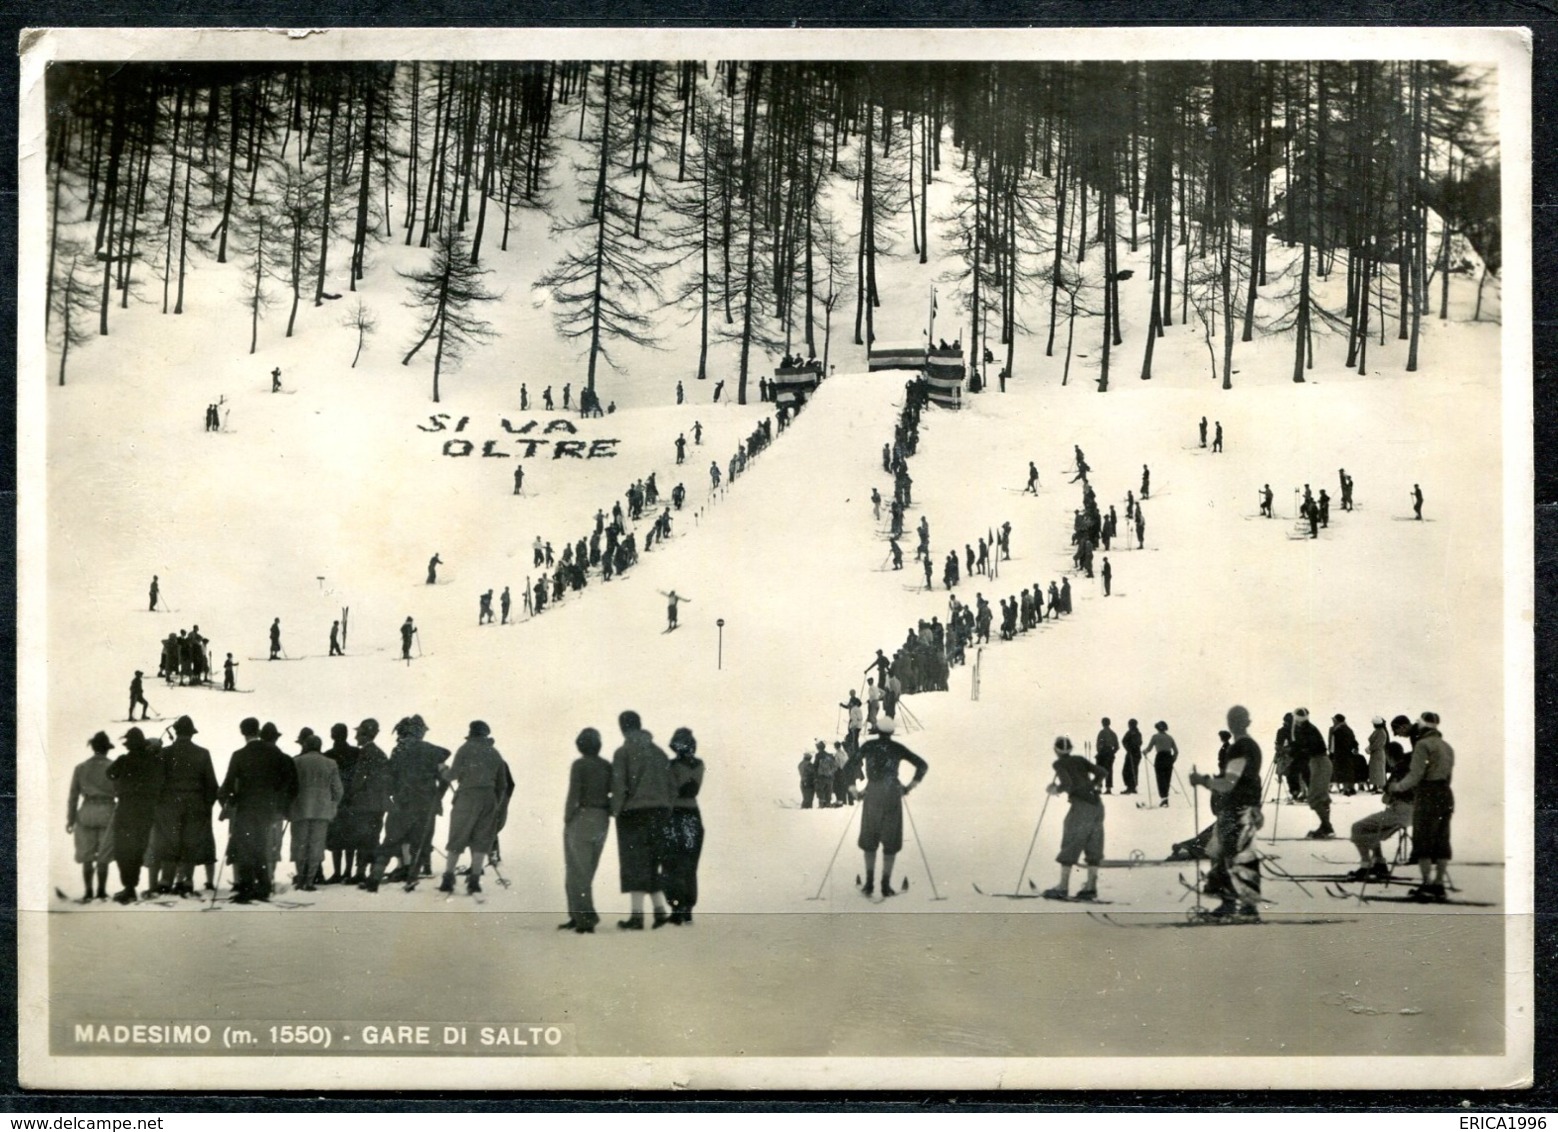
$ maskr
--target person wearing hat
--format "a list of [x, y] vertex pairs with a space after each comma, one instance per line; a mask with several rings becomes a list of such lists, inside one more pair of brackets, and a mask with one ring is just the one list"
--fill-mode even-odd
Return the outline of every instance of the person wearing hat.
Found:
[[322, 874], [327, 832], [336, 814], [344, 792], [337, 764], [323, 753], [321, 738], [306, 726], [296, 738], [301, 751], [293, 760], [297, 773], [298, 791], [290, 806], [291, 838], [291, 858], [295, 867], [295, 886], [302, 891], [314, 891]]
[[85, 893], [79, 903], [85, 903], [94, 898], [94, 873], [96, 878], [95, 895], [98, 900], [107, 899], [106, 885], [110, 862], [113, 858], [112, 822], [115, 809], [115, 788], [108, 774], [110, 767], [108, 752], [114, 745], [105, 732], [99, 731], [87, 742], [93, 754], [74, 768], [67, 803], [66, 833], [73, 836], [76, 862], [81, 865]]
[[[268, 874], [272, 879], [281, 859], [283, 842], [290, 813], [291, 800], [279, 809], [272, 820], [268, 836]], [[269, 744], [277, 758], [292, 760], [280, 749], [281, 731], [274, 722], [268, 721], [263, 724], [260, 734], [262, 740]]]
[[164, 782], [164, 769], [159, 748], [153, 747], [139, 727], [133, 727], [122, 736], [126, 754], [108, 766], [107, 777], [113, 782], [116, 801], [111, 832], [122, 889], [114, 898], [120, 904], [129, 904], [136, 900], [142, 868]]
[[194, 894], [193, 875], [195, 866], [214, 861], [215, 847], [211, 814], [219, 791], [210, 752], [192, 742], [197, 730], [191, 718], [185, 714], [173, 723], [174, 740], [163, 752], [165, 775], [164, 787], [158, 804], [155, 827], [158, 862], [160, 870], [159, 888], [179, 896]]
[[[813, 808], [815, 793], [817, 769], [813, 750], [807, 750], [798, 764], [797, 768], [799, 776], [802, 799], [801, 809]], [[815, 755], [819, 757], [826, 754], [824, 741], [816, 740]]]
[[217, 798], [222, 807], [221, 816], [230, 823], [227, 856], [234, 872], [233, 901], [241, 904], [268, 900], [272, 890], [271, 826], [286, 814], [299, 788], [295, 763], [263, 736], [277, 733], [272, 724], [262, 731], [259, 721], [249, 716], [238, 725], [245, 744], [232, 754]]
[[512, 788], [512, 780], [505, 761], [493, 742], [490, 725], [477, 719], [470, 724], [467, 737], [456, 752], [451, 764], [441, 769], [444, 780], [458, 786], [450, 814], [445, 869], [438, 891], [451, 894], [454, 890], [456, 865], [463, 851], [469, 850], [472, 857], [466, 883], [467, 893], [474, 895], [482, 892], [480, 881], [486, 859], [496, 835], [499, 812]]
[[147, 719], [149, 712], [149, 703], [144, 696], [143, 683], [143, 670], [136, 670], [129, 686], [130, 705], [127, 719], [132, 722], [135, 720], [134, 712], [138, 704], [142, 710], [142, 722]]
[[675, 756], [670, 762], [671, 782], [673, 794], [670, 825], [664, 869], [664, 892], [672, 911], [670, 921], [673, 925], [690, 924], [698, 895], [697, 871], [704, 839], [704, 829], [697, 799], [704, 777], [704, 762], [696, 757], [697, 741], [689, 728], [681, 727], [674, 732], [669, 744]]
[[395, 726], [396, 742], [390, 755], [389, 770], [391, 805], [382, 840], [375, 857], [373, 872], [366, 885], [366, 891], [377, 892], [390, 858], [398, 858], [401, 864], [389, 877], [392, 881], [404, 881], [409, 887], [415, 885], [422, 848], [431, 835], [443, 793], [447, 788], [439, 771], [451, 752], [424, 740], [428, 729], [419, 714], [401, 719]]
[[1413, 849], [1421, 873], [1421, 883], [1408, 892], [1413, 899], [1438, 902], [1446, 900], [1446, 870], [1451, 857], [1451, 822], [1454, 810], [1454, 799], [1451, 787], [1455, 758], [1453, 748], [1441, 737], [1439, 716], [1433, 712], [1423, 712], [1417, 721], [1409, 771], [1390, 789], [1393, 796], [1412, 790], [1415, 795], [1412, 827]]
[[653, 928], [659, 928], [670, 921], [663, 893], [663, 869], [672, 801], [670, 762], [634, 711], [625, 711], [619, 714], [619, 726], [625, 741], [613, 754], [611, 804], [616, 823], [621, 891], [630, 896], [630, 916], [617, 924], [620, 930], [642, 930], [644, 926], [644, 898], [647, 893], [653, 905]]
[[1320, 825], [1305, 836], [1314, 839], [1328, 839], [1335, 836], [1330, 820], [1330, 786], [1334, 768], [1328, 753], [1326, 743], [1313, 723], [1306, 708], [1295, 709], [1291, 753], [1293, 761], [1306, 767], [1308, 789], [1305, 801], [1320, 819]]
[[1060, 849], [1056, 859], [1061, 868], [1057, 885], [1041, 893], [1045, 899], [1068, 900], [1071, 870], [1085, 855], [1088, 879], [1074, 898], [1083, 902], [1097, 899], [1098, 868], [1104, 858], [1104, 810], [1098, 789], [1105, 777], [1104, 770], [1075, 752], [1069, 736], [1061, 735], [1054, 740], [1054, 780], [1045, 788], [1049, 796], [1065, 794], [1070, 804], [1064, 822]]
[[1388, 774], [1386, 748], [1389, 741], [1389, 735], [1384, 717], [1376, 714], [1372, 719], [1372, 729], [1367, 742], [1367, 788], [1370, 793], [1379, 793], [1383, 790]]
[[[928, 769], [927, 761], [892, 739], [896, 726], [895, 720], [885, 716], [879, 718], [874, 728], [876, 735], [861, 745], [856, 756], [864, 767], [867, 785], [864, 790], [860, 833], [856, 844], [863, 853], [865, 875], [862, 890], [868, 896], [873, 895], [877, 849], [882, 851], [882, 874], [881, 893], [884, 898], [896, 895], [891, 882], [896, 855], [903, 846], [903, 798], [924, 779]], [[908, 784], [901, 783], [898, 775], [901, 762], [907, 762], [915, 767], [915, 774]]]
[[1144, 754], [1151, 755], [1160, 799], [1160, 808], [1169, 806], [1168, 794], [1172, 783], [1174, 766], [1178, 754], [1177, 745], [1168, 731], [1168, 724], [1164, 721], [1159, 721], [1154, 724], [1155, 733], [1147, 742]]
[[1205, 851], [1214, 863], [1208, 879], [1207, 891], [1222, 895], [1222, 904], [1210, 914], [1217, 919], [1255, 920], [1259, 918], [1260, 884], [1260, 859], [1255, 846], [1255, 838], [1263, 823], [1261, 808], [1263, 786], [1261, 777], [1262, 753], [1257, 742], [1249, 736], [1250, 714], [1242, 705], [1234, 705], [1227, 712], [1227, 723], [1233, 741], [1216, 777], [1193, 770], [1188, 777], [1192, 787], [1201, 786], [1212, 792], [1216, 819]]
[[380, 729], [377, 720], [370, 717], [361, 721], [355, 730], [356, 758], [349, 776], [343, 772], [344, 795], [342, 804], [343, 844], [341, 863], [337, 871], [341, 882], [366, 886], [369, 868], [378, 848], [385, 815], [390, 805], [389, 758], [375, 742]]

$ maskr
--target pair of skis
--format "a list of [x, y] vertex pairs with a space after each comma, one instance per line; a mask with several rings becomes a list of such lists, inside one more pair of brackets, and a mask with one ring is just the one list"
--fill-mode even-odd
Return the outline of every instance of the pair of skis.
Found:
[[1094, 898], [1084, 899], [1073, 896], [1064, 897], [1050, 894], [1046, 891], [1040, 891], [1036, 883], [1030, 879], [1028, 884], [1031, 891], [1007, 893], [991, 891], [987, 892], [976, 884], [973, 885], [975, 891], [981, 895], [1009, 899], [1044, 899], [1056, 902], [1089, 905], [1110, 905], [1124, 902]]

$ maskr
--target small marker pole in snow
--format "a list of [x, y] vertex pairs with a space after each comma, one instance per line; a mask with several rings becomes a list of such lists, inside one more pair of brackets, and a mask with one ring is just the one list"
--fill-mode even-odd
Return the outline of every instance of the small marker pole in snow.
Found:
[[902, 800], [905, 812], [909, 819], [912, 831], [922, 858], [933, 893], [933, 900], [938, 901], [946, 900], [944, 896], [940, 895], [935, 884], [922, 843], [918, 834], [906, 794]]
[[832, 869], [854, 819], [856, 807], [852, 806], [849, 808], [849, 814], [834, 853], [825, 872], [816, 894], [808, 899], [814, 901], [821, 900], [823, 891], [831, 874]]

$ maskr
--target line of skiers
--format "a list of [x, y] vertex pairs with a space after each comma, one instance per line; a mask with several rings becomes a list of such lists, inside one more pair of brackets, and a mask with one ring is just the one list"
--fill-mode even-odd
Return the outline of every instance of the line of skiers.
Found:
[[[399, 720], [388, 755], [376, 743], [380, 725], [370, 717], [357, 725], [353, 746], [345, 723], [332, 725], [330, 747], [309, 727], [299, 731], [295, 757], [281, 752], [279, 727], [247, 717], [238, 727], [245, 744], [234, 753], [219, 785], [209, 751], [193, 742], [197, 727], [183, 715], [160, 737], [132, 728], [122, 736], [125, 754], [110, 761], [114, 742], [101, 730], [88, 741], [92, 755], [73, 770], [65, 825], [83, 873], [82, 902], [107, 899], [108, 866], [117, 863], [121, 887], [114, 900], [129, 905], [142, 897], [141, 874], [148, 871], [146, 898], [195, 896], [194, 869], [203, 866], [207, 893], [220, 885], [212, 812], [217, 805], [230, 830], [224, 863], [233, 867], [232, 900], [239, 904], [270, 900], [286, 834], [297, 889], [314, 892], [320, 885], [353, 884], [371, 894], [386, 880], [412, 887], [431, 872], [435, 828], [451, 786], [440, 892], [454, 893], [458, 862], [469, 852], [466, 891], [479, 895], [485, 866], [499, 864], [498, 841], [516, 783], [484, 720], [473, 721], [455, 753], [427, 741], [426, 721], [416, 714]], [[675, 760], [660, 751], [633, 711], [618, 717], [624, 740], [610, 764], [601, 759], [599, 731], [587, 727], [578, 736], [564, 815], [566, 923], [559, 926], [588, 934], [599, 920], [591, 888], [611, 816], [616, 818], [622, 891], [631, 895], [631, 913], [618, 927], [641, 930], [645, 894], [654, 904], [654, 925], [691, 923], [704, 832], [697, 799], [705, 771], [691, 730], [678, 727], [670, 742]]]

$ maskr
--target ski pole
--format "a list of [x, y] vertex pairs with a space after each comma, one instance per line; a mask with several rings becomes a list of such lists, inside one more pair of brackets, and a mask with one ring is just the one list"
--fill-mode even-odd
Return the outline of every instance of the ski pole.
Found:
[[[223, 869], [225, 865], [226, 852], [219, 861], [215, 880], [213, 884], [211, 901], [203, 911], [214, 910], [218, 896]], [[230, 850], [231, 835], [230, 833], [229, 844]]]
[[824, 889], [831, 874], [832, 869], [855, 816], [855, 807], [849, 807], [849, 814], [834, 853], [825, 872], [816, 894], [808, 899], [814, 901], [820, 900]]
[[1030, 862], [1048, 805], [1052, 795], [1046, 790], [1045, 799], [1031, 840], [1029, 849], [1025, 858], [1019, 878], [1014, 887], [1013, 896], [1020, 894], [1022, 881], [1025, 877], [1027, 868]]
[[933, 892], [933, 900], [938, 901], [944, 900], [947, 898], [939, 894], [920, 838], [912, 814], [912, 810], [909, 805], [906, 793], [902, 799], [905, 812], [909, 819], [912, 830]]
[[[1202, 853], [1198, 852], [1196, 859], [1196, 899], [1195, 910], [1199, 913], [1202, 909], [1201, 899], [1202, 891], [1201, 865]], [[1200, 834], [1199, 821], [1199, 793], [1192, 793], [1194, 838], [1198, 839]], [[1192, 766], [1192, 775], [1196, 774], [1196, 768]]]

